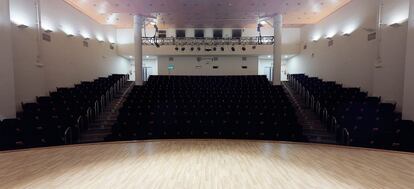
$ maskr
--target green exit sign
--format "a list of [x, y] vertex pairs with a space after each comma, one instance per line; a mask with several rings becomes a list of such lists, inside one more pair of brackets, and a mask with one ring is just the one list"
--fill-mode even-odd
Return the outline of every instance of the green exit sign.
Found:
[[169, 72], [170, 71], [174, 70], [174, 64], [169, 64], [168, 67]]

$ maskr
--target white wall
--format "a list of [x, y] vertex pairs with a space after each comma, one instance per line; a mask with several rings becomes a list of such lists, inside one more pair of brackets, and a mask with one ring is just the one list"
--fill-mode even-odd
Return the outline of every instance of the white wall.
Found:
[[[197, 60], [197, 56], [172, 56], [174, 60], [170, 62], [170, 56], [158, 56], [158, 71], [159, 75], [258, 75], [258, 56], [246, 56], [247, 60], [243, 62], [242, 57], [238, 56], [219, 56], [217, 61], [213, 61], [211, 56], [203, 56], [203, 60], [199, 62]], [[170, 64], [174, 65], [174, 70], [169, 73], [168, 67]], [[219, 66], [219, 69], [213, 69], [213, 66]], [[242, 66], [247, 66], [247, 69], [242, 69]]]
[[[36, 18], [36, 10], [34, 4], [34, 0], [12, 0], [10, 6], [11, 18], [14, 23], [22, 23], [30, 27], [23, 30], [13, 26], [14, 63], [16, 86], [16, 102], [18, 110], [21, 102], [34, 101], [36, 96], [45, 95], [59, 87], [65, 87], [72, 86], [80, 81], [91, 80], [101, 76], [107, 76], [113, 73], [127, 73], [130, 67], [128, 60], [117, 55], [117, 51], [109, 48], [111, 42], [116, 42], [116, 30], [112, 27], [100, 25], [85, 15], [75, 9], [61, 0], [40, 0], [41, 6], [41, 15], [42, 27], [53, 31], [50, 35], [52, 40], [49, 42], [43, 40], [37, 41]], [[83, 47], [83, 38], [90, 38], [88, 47]], [[65, 33], [75, 34], [75, 37], [67, 37]], [[105, 40], [101, 44], [98, 40]]]
[[[403, 99], [404, 61], [406, 34], [406, 23], [397, 28], [388, 27], [389, 24], [397, 21], [402, 22], [407, 16], [407, 4], [408, 0], [384, 0], [383, 15], [382, 19], [384, 24], [382, 30], [378, 34], [378, 39], [371, 41], [366, 40], [369, 33], [364, 29], [377, 29], [377, 16], [379, 4], [379, 0], [365, 0], [363, 1], [353, 1], [335, 13], [331, 15], [317, 24], [306, 26], [302, 28], [302, 46], [307, 45], [307, 49], [302, 51], [299, 55], [289, 60], [287, 66], [287, 71], [292, 74], [295, 73], [306, 73], [312, 76], [317, 76], [325, 80], [333, 80], [342, 83], [346, 86], [360, 87], [371, 95], [380, 96], [386, 101], [393, 101], [398, 103], [397, 109], [401, 110]], [[334, 41], [334, 45], [328, 48], [328, 40], [324, 37], [332, 37]], [[344, 33], [352, 33], [350, 37], [341, 36]], [[311, 41], [318, 38], [317, 42]]]
[[406, 56], [405, 74], [404, 93], [404, 97], [403, 114], [403, 118], [406, 119], [414, 120], [414, 65], [414, 12], [414, 0], [410, 0], [410, 15], [408, 23], [407, 43]]
[[1, 59], [0, 64], [0, 119], [14, 117], [16, 113], [15, 104], [14, 70], [13, 65], [13, 58], [11, 34], [11, 28], [9, 8], [9, 0], [0, 0], [0, 55]]

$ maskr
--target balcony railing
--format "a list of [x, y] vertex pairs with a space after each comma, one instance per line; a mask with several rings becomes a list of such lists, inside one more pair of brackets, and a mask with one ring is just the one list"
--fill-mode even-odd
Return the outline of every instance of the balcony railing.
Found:
[[274, 45], [274, 36], [263, 36], [261, 37], [252, 37], [230, 38], [183, 38], [169, 37], [165, 38], [143, 37], [142, 39], [143, 45], [168, 46], [220, 46], [231, 45], [229, 46], [236, 45]]

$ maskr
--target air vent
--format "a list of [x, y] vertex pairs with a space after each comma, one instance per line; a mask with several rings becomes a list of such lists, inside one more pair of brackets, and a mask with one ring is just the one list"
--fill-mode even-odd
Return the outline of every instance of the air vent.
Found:
[[376, 39], [376, 32], [368, 34], [368, 41], [371, 41]]
[[173, 57], [169, 57], [169, 61], [174, 61], [174, 58]]

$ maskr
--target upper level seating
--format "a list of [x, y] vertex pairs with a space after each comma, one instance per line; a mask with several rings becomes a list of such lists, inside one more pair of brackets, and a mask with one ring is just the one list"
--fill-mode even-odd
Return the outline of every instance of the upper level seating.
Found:
[[313, 77], [309, 77], [303, 74], [294, 74], [288, 76], [289, 81], [291, 86], [303, 96], [310, 107], [311, 107], [320, 115], [322, 120], [329, 126], [333, 127], [332, 130], [336, 131], [338, 139], [349, 145], [391, 149], [413, 151], [414, 149], [414, 123], [411, 121], [401, 120], [401, 113], [395, 112], [395, 104], [389, 103], [381, 103], [381, 97], [369, 97], [366, 92], [361, 92], [359, 88], [345, 88], [341, 85], [334, 82], [329, 82]]
[[127, 139], [190, 138], [231, 138], [262, 139], [301, 140], [301, 128], [297, 123], [295, 113], [282, 87], [278, 86], [271, 86], [265, 77], [259, 76], [151, 76], [148, 82], [142, 87], [135, 86], [120, 111], [117, 123], [113, 127], [112, 139]]
[[80, 131], [86, 127], [90, 120], [97, 115], [111, 98], [113, 94], [121, 88], [129, 76], [116, 74], [105, 78], [99, 78], [92, 82], [83, 82], [71, 88], [58, 88], [56, 92], [51, 92], [49, 96], [37, 97], [37, 101], [33, 103], [22, 103], [23, 112], [19, 113], [17, 119], [7, 119], [1, 122], [0, 127], [0, 149], [12, 149], [26, 147], [45, 146], [67, 144], [77, 140]]

